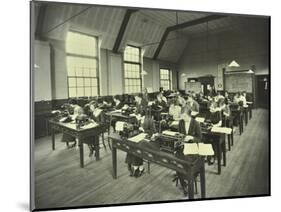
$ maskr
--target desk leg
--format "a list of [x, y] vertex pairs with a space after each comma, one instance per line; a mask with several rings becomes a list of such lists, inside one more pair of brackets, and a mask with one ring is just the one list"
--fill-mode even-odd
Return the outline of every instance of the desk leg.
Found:
[[251, 120], [252, 116], [252, 108], [250, 108], [249, 111], [249, 117]]
[[113, 178], [116, 179], [117, 177], [117, 151], [116, 147], [112, 146], [112, 158], [113, 172]]
[[80, 153], [80, 167], [83, 168], [84, 168], [84, 152], [83, 141], [82, 143], [81, 139], [78, 138], [78, 142]]
[[95, 154], [96, 160], [97, 162], [100, 158], [100, 151], [99, 140], [99, 136], [96, 136], [95, 139]]
[[51, 130], [52, 142], [52, 150], [55, 150], [55, 134], [54, 129]]
[[217, 153], [218, 167], [218, 174], [221, 174], [221, 153], [222, 155], [221, 149], [221, 145], [219, 140], [218, 139], [217, 146]]
[[222, 142], [222, 147], [223, 161], [223, 166], [226, 166], [226, 146], [225, 137], [224, 135], [224, 140]]
[[194, 199], [194, 180], [188, 180], [188, 195], [189, 199]]
[[246, 109], [245, 116], [245, 125], [247, 125], [248, 121], [248, 109]]
[[205, 164], [203, 160], [203, 164], [200, 170], [200, 184], [201, 194], [201, 198], [206, 198], [206, 185], [205, 180], [206, 182], [205, 177]]

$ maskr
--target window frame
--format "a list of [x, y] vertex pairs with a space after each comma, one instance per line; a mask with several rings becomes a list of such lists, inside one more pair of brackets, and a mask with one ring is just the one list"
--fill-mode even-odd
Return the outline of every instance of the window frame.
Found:
[[[137, 48], [139, 52], [139, 62], [125, 60], [125, 50], [124, 50], [122, 55], [123, 71], [123, 93], [132, 94], [135, 92], [126, 92], [126, 80], [136, 80], [134, 79], [140, 80], [140, 92], [141, 92], [143, 87], [142, 70], [142, 54], [141, 50], [142, 51], [141, 47], [136, 46], [128, 44], [127, 44], [125, 48], [128, 46], [130, 47]], [[125, 64], [128, 64], [139, 65], [139, 78], [133, 78], [125, 77]]]
[[[89, 77], [81, 76], [69, 76], [68, 73], [68, 68], [66, 63], [67, 73], [67, 88], [68, 98], [74, 98], [87, 97], [89, 96], [85, 96], [85, 88], [89, 86], [85, 86], [85, 78], [92, 80], [92, 79], [96, 79], [97, 83], [97, 86], [92, 86], [91, 84], [90, 88], [95, 87], [97, 87], [97, 96], [100, 96], [100, 75], [99, 70], [100, 72], [99, 61], [99, 46], [98, 48], [99, 41], [98, 36], [96, 36], [82, 32], [77, 31], [73, 30], [69, 30], [68, 32], [76, 33], [79, 34], [95, 38], [96, 44], [96, 56], [84, 55], [73, 53], [68, 53], [66, 50], [66, 46], [65, 47], [66, 60], [67, 62], [67, 57], [84, 58], [88, 59], [92, 59], [96, 60], [96, 76], [94, 77], [87, 76]], [[76, 91], [76, 97], [70, 97], [69, 86], [69, 80], [70, 78], [74, 78], [76, 81], [76, 87], [75, 85]], [[78, 90], [76, 89], [78, 88], [77, 83], [77, 79], [79, 78], [83, 78], [84, 86], [83, 84], [84, 96], [78, 96], [77, 93]], [[92, 94], [90, 97], [94, 97]], [[65, 46], [66, 44], [66, 42], [65, 41]]]
[[[162, 81], [168, 81], [169, 86], [169, 90], [172, 90], [172, 81], [171, 77], [172, 73], [172, 70], [168, 68], [159, 68], [159, 87], [162, 87], [161, 84]], [[161, 70], [168, 70], [168, 79], [161, 79]], [[164, 87], [163, 88], [164, 90]]]

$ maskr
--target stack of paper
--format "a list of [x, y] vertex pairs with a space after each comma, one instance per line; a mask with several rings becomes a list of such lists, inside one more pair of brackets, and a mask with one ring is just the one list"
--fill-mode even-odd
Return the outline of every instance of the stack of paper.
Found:
[[199, 143], [198, 145], [195, 143], [187, 143], [189, 144], [184, 144], [184, 155], [191, 155], [198, 154], [204, 156], [209, 156], [214, 155], [214, 151], [211, 144], [209, 144]]
[[128, 139], [130, 141], [137, 143], [143, 140], [144, 140], [147, 135], [147, 133], [141, 133], [137, 135]]
[[161, 111], [160, 115], [168, 115], [168, 113], [162, 112]]
[[221, 127], [213, 126], [211, 130], [211, 132], [219, 133], [226, 134], [231, 134], [232, 130], [231, 128], [223, 127]]
[[162, 134], [170, 136], [174, 136], [178, 134], [178, 132], [171, 131], [167, 130], [166, 130], [162, 132]]
[[199, 114], [199, 112], [193, 111], [191, 112], [191, 116], [195, 116]]
[[117, 122], [116, 123], [115, 127], [116, 131], [120, 131], [118, 132], [123, 131], [125, 122], [119, 121]]
[[205, 118], [203, 117], [196, 117], [195, 120], [200, 123], [203, 123], [205, 120]]
[[88, 129], [96, 127], [98, 124], [96, 123], [90, 123], [81, 127], [83, 129]]

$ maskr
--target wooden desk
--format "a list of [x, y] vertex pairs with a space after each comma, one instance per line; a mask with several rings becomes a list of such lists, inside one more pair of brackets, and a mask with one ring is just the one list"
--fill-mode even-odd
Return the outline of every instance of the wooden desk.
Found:
[[[225, 134], [223, 133], [216, 133], [209, 131], [202, 130], [203, 140], [204, 143], [209, 143], [214, 144], [217, 155], [218, 167], [218, 174], [221, 174], [221, 160], [222, 158], [223, 160], [223, 165], [226, 166], [226, 151], [225, 138]], [[177, 126], [173, 126], [169, 128], [173, 131], [178, 131], [178, 127]], [[223, 155], [223, 157], [221, 158], [221, 155]], [[209, 138], [211, 137], [212, 139]]]
[[200, 174], [201, 199], [206, 197], [205, 169], [204, 157], [198, 155], [177, 157], [175, 155], [160, 151], [159, 147], [157, 143], [151, 142], [142, 141], [138, 143], [135, 143], [128, 140], [122, 139], [118, 134], [114, 133], [109, 136], [112, 142], [112, 156], [113, 174], [113, 178], [116, 179], [117, 177], [117, 148], [123, 151], [152, 162], [165, 167], [173, 170], [183, 175], [188, 182], [188, 193], [189, 199], [194, 199], [194, 182], [196, 174]]
[[[84, 149], [83, 147], [84, 139], [98, 135], [102, 133], [104, 129], [99, 125], [97, 125], [91, 128], [85, 129], [76, 129], [76, 125], [72, 123], [63, 123], [52, 120], [49, 120], [50, 128], [51, 128], [52, 142], [52, 149], [55, 150], [55, 132], [56, 130], [74, 137], [78, 140], [78, 144], [80, 152], [80, 167], [83, 168], [84, 166]], [[97, 145], [96, 152], [96, 160], [99, 160], [99, 145]]]

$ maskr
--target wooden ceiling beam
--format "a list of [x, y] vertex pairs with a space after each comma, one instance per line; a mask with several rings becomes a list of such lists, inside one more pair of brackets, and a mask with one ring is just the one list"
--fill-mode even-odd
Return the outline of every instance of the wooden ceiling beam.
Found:
[[113, 50], [111, 50], [115, 53], [119, 52], [118, 51], [122, 40], [128, 24], [131, 16], [133, 13], [137, 11], [138, 10], [131, 9], [127, 9], [127, 10], [124, 16], [122, 23], [120, 27], [119, 32], [116, 38], [115, 43], [113, 47]]
[[158, 56], [165, 42], [167, 37], [168, 37], [168, 34], [172, 31], [178, 30], [193, 26], [207, 22], [215, 20], [226, 17], [228, 16], [222, 15], [210, 15], [205, 17], [193, 20], [179, 24], [173, 26], [167, 27], [162, 37], [156, 50], [154, 54], [153, 59], [157, 59]]

